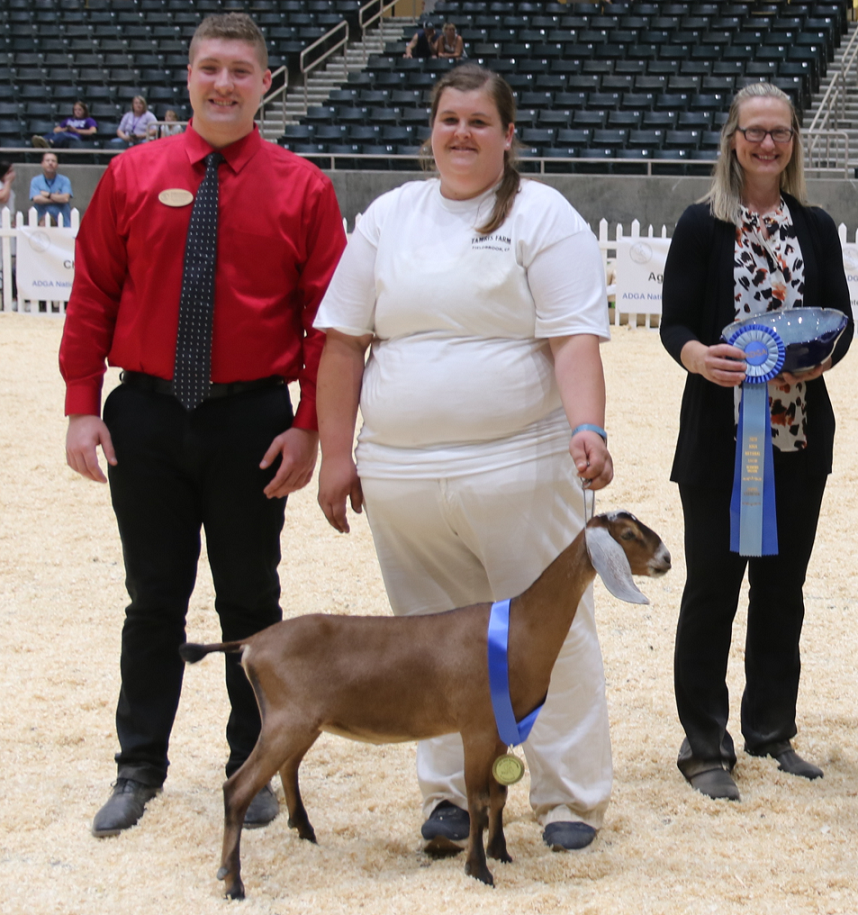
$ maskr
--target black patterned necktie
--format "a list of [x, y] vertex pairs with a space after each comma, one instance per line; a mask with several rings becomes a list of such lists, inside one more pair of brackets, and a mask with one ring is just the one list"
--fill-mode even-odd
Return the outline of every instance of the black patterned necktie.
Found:
[[214, 303], [218, 208], [218, 166], [225, 159], [219, 152], [213, 152], [205, 157], [206, 172], [195, 199], [191, 214], [186, 244], [173, 381], [173, 393], [187, 410], [192, 410], [207, 398], [210, 387], [212, 328]]

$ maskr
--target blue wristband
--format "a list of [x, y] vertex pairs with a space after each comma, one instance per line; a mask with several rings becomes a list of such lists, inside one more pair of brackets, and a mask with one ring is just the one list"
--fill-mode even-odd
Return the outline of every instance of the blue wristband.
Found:
[[606, 445], [608, 440], [607, 434], [604, 429], [597, 425], [589, 423], [581, 423], [572, 430], [571, 436], [574, 437], [578, 432], [585, 431], [590, 431], [594, 432], [601, 437]]

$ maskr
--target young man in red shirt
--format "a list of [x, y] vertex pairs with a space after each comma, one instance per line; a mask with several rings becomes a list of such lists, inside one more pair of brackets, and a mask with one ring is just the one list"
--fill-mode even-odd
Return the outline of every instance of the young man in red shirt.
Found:
[[[95, 836], [115, 835], [135, 824], [166, 778], [168, 741], [181, 691], [183, 663], [178, 655], [204, 527], [223, 638], [241, 639], [281, 619], [278, 567], [286, 496], [310, 482], [318, 451], [314, 381], [324, 337], [311, 323], [346, 241], [331, 182], [315, 166], [262, 139], [253, 119], [271, 78], [263, 36], [248, 15], [230, 13], [209, 17], [200, 24], [189, 48], [188, 84], [194, 118], [185, 133], [131, 149], [110, 162], [82, 222], [76, 248], [76, 274], [59, 355], [66, 386], [68, 465], [88, 479], [105, 482], [96, 451], [100, 446], [109, 465], [111, 495], [121, 538], [130, 598], [122, 635], [121, 686], [116, 718], [120, 749], [115, 790], [92, 822]], [[224, 159], [217, 165], [217, 233], [209, 375], [206, 399], [192, 409], [182, 405], [173, 388], [186, 246], [193, 204], [207, 171], [206, 158], [216, 150]], [[226, 680], [230, 701], [227, 776], [239, 768], [254, 746], [260, 722], [253, 693], [235, 656], [227, 658]], [[248, 826], [264, 826], [277, 814], [277, 799], [269, 786], [255, 798], [245, 820]], [[105, 362], [123, 368], [122, 383], [107, 398], [101, 419], [101, 391]], [[300, 382], [300, 400], [294, 415], [285, 382]]]

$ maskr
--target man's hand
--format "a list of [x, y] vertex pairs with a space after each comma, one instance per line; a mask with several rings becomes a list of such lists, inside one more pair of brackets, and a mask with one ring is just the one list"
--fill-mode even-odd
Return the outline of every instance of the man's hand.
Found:
[[100, 445], [106, 459], [111, 466], [116, 466], [117, 462], [110, 434], [105, 423], [98, 416], [83, 414], [77, 414], [69, 416], [66, 446], [67, 463], [74, 470], [86, 478], [103, 484], [107, 481], [98, 461], [97, 448]]
[[320, 470], [318, 502], [327, 520], [338, 532], [349, 533], [350, 528], [348, 522], [346, 500], [349, 499], [353, 511], [361, 514], [363, 503], [362, 489], [354, 461], [349, 456], [343, 459], [328, 458], [323, 456], [322, 466]]
[[275, 438], [265, 454], [259, 466], [263, 470], [272, 465], [279, 454], [282, 461], [274, 477], [264, 489], [265, 495], [269, 498], [281, 498], [306, 486], [311, 480], [317, 458], [319, 438], [318, 432], [300, 429], [293, 427]]

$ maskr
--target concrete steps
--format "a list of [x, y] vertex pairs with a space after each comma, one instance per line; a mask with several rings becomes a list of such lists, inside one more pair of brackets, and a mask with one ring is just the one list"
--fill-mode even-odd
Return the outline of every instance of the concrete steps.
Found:
[[[324, 104], [331, 90], [344, 86], [348, 82], [348, 73], [364, 69], [370, 56], [382, 54], [387, 43], [400, 41], [405, 30], [417, 29], [417, 20], [410, 18], [383, 18], [379, 27], [367, 34], [364, 41], [359, 40], [351, 42], [345, 47], [345, 54], [339, 53], [330, 58], [323, 67], [310, 73], [307, 80], [306, 97], [302, 83], [291, 87], [287, 93], [285, 101], [285, 123], [296, 123], [305, 115], [308, 107]], [[276, 102], [266, 107], [266, 116], [260, 127], [266, 139], [275, 140], [281, 136], [283, 120], [283, 103]]]
[[[848, 135], [849, 169], [852, 175], [858, 167], [858, 80], [854, 70], [846, 76], [847, 93], [842, 115], [838, 117], [836, 129], [844, 131]], [[840, 46], [835, 53], [834, 59], [829, 65], [826, 75], [820, 82], [820, 91], [813, 96], [809, 110], [805, 114], [804, 123], [808, 127], [817, 114], [825, 92], [833, 82], [839, 78], [842, 68], [844, 52], [858, 27], [858, 22], [849, 22], [847, 33], [842, 37]]]

